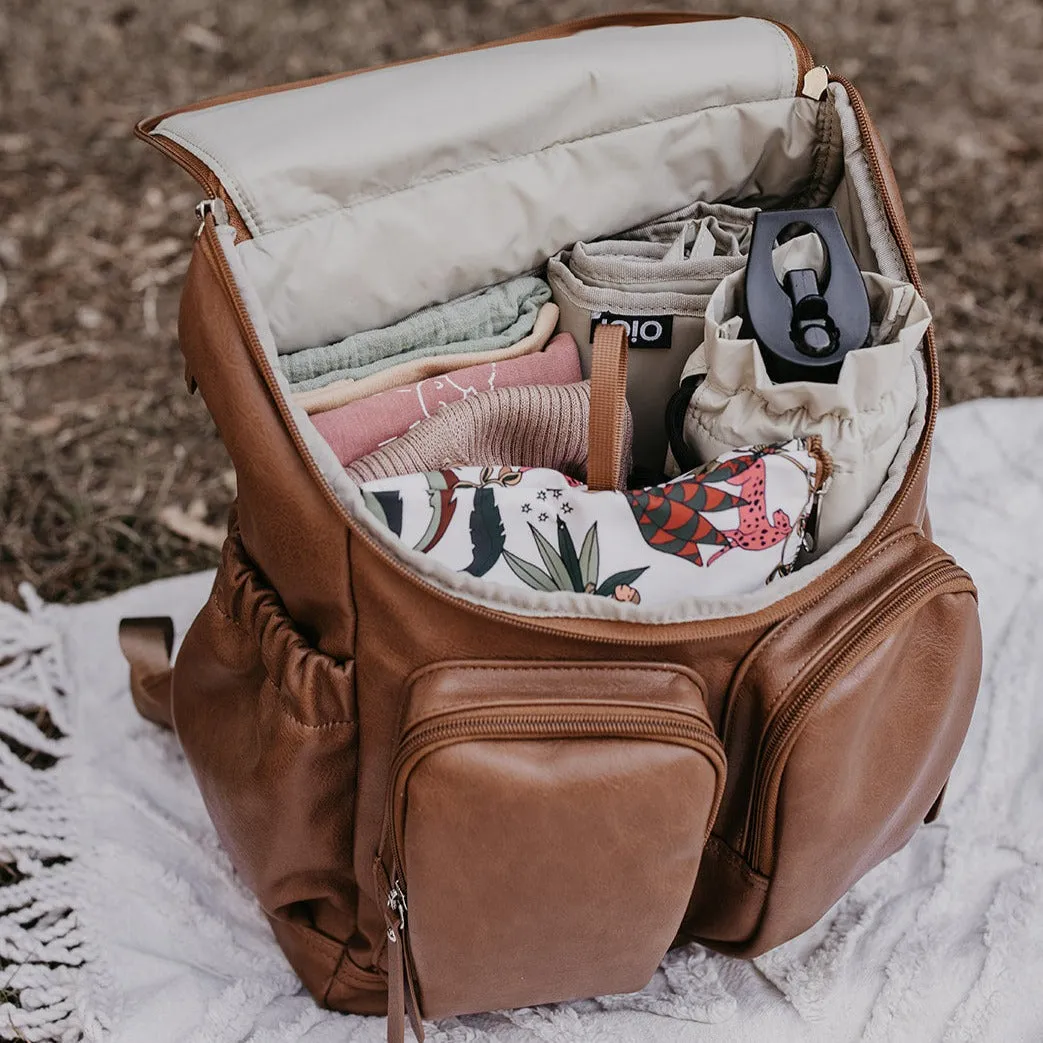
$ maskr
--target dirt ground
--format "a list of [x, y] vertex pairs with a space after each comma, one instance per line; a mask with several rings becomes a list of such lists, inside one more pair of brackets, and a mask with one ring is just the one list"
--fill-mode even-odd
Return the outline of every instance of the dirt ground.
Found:
[[[176, 340], [177, 299], [196, 224], [192, 210], [200, 192], [179, 170], [130, 136], [131, 125], [142, 116], [205, 96], [391, 60], [499, 37], [541, 24], [614, 8], [588, 0], [269, 0], [215, 5], [211, 0], [5, 0], [0, 6], [0, 598], [12, 599], [18, 582], [28, 579], [46, 599], [79, 602], [150, 579], [213, 565], [212, 538], [234, 491], [229, 465], [200, 399], [186, 395]], [[1043, 7], [1038, 0], [785, 0], [744, 6], [701, 0], [698, 9], [766, 14], [793, 24], [821, 61], [857, 80], [892, 151], [937, 319], [947, 402], [978, 396], [1043, 394]]]

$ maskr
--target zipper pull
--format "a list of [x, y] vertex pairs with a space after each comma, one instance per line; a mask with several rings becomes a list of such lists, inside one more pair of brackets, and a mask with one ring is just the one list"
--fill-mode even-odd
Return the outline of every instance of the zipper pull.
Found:
[[200, 237], [205, 227], [205, 222], [208, 215], [213, 217], [215, 225], [229, 225], [229, 220], [227, 207], [223, 200], [217, 197], [203, 199], [195, 206], [195, 213], [200, 223], [196, 233], [196, 238]]
[[828, 66], [816, 66], [809, 70], [805, 75], [801, 92], [802, 96], [818, 101], [822, 98], [828, 87], [830, 72]]
[[389, 890], [385, 915], [388, 943], [388, 1043], [404, 1043], [405, 1035], [404, 1013], [408, 1017], [418, 1043], [423, 1043], [425, 1036], [419, 1010], [413, 977], [408, 968], [405, 938], [407, 915], [407, 906], [404, 892], [396, 881]]
[[799, 569], [810, 562], [817, 549], [820, 525], [820, 512], [821, 500], [831, 486], [834, 477], [830, 473], [814, 493], [812, 506], [808, 514], [801, 540], [801, 545], [794, 563], [794, 570]]
[[[389, 911], [397, 916], [400, 930], [405, 931], [407, 907], [405, 895], [398, 883], [394, 883], [388, 893], [387, 904]], [[389, 941], [396, 941], [391, 936], [393, 928], [389, 925]]]

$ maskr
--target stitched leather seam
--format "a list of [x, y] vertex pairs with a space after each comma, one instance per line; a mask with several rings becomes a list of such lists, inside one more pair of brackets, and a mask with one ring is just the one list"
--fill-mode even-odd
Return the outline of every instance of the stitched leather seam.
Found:
[[265, 671], [265, 683], [271, 686], [276, 695], [278, 709], [283, 715], [299, 727], [311, 731], [322, 731], [348, 727], [357, 728], [357, 720], [336, 720], [315, 724], [304, 721], [293, 713], [286, 705], [286, 698], [283, 694], [281, 686], [277, 685]]
[[328, 995], [334, 983], [337, 979], [337, 974], [346, 954], [346, 946], [342, 946], [339, 954], [334, 963], [321, 995], [321, 1006], [328, 1006]]
[[329, 939], [328, 946], [319, 941], [319, 937], [329, 938], [316, 930], [289, 923], [291, 927], [295, 928], [296, 937], [304, 944], [315, 952], [327, 958], [333, 955], [331, 950], [337, 950], [337, 957], [334, 964], [338, 964], [346, 947], [344, 943]]
[[711, 835], [706, 845], [713, 844], [716, 856], [732, 864], [742, 875], [745, 883], [748, 888], [766, 892], [769, 885], [769, 879], [751, 867], [744, 858], [732, 849], [730, 845], [715, 835]]
[[423, 677], [448, 668], [461, 672], [485, 672], [534, 673], [542, 677], [561, 672], [611, 671], [614, 675], [633, 674], [639, 677], [648, 672], [661, 673], [683, 678], [693, 683], [705, 701], [707, 690], [704, 680], [693, 672], [667, 664], [649, 664], [645, 666], [626, 665], [618, 667], [600, 662], [546, 665], [529, 663], [473, 664], [462, 662], [450, 666], [444, 663], [423, 669], [408, 682], [411, 688]]
[[[319, 724], [311, 724], [299, 718], [287, 708], [281, 685], [272, 677], [265, 664], [263, 656], [259, 656], [261, 668], [266, 682], [272, 686], [278, 697], [278, 708], [283, 715], [302, 728], [310, 730], [325, 730], [343, 727], [358, 727], [358, 722], [354, 719], [347, 719], [330, 721]], [[211, 595], [210, 602], [221, 617], [237, 629], [240, 634], [252, 645], [260, 648], [260, 641], [239, 622], [230, 615]], [[286, 619], [286, 625], [290, 626], [294, 634], [305, 646], [305, 654], [316, 656], [326, 660], [335, 667], [342, 668], [338, 662], [320, 651], [309, 646]], [[354, 663], [353, 659], [346, 662]]]
[[370, 988], [370, 991], [386, 991], [386, 984], [381, 974], [380, 981], [368, 982], [354, 974], [362, 975], [377, 974], [377, 972], [368, 972], [357, 966], [352, 960], [345, 945], [345, 951], [342, 958], [338, 963], [330, 983], [331, 988], [334, 980], [342, 982], [356, 988]]

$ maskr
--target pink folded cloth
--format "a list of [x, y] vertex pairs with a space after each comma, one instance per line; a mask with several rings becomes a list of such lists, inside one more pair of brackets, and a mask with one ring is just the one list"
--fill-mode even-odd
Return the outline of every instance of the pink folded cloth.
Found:
[[376, 394], [312, 416], [312, 422], [334, 451], [342, 463], [347, 464], [387, 444], [439, 411], [442, 406], [482, 392], [505, 387], [527, 385], [564, 385], [582, 381], [577, 344], [572, 334], [559, 334], [542, 351], [508, 360], [469, 367]]

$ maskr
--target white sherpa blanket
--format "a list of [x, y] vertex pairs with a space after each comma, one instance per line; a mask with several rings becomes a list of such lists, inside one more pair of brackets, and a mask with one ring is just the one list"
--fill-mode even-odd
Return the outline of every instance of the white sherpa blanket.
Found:
[[[931, 508], [937, 539], [969, 568], [980, 588], [985, 634], [984, 680], [974, 719], [939, 822], [921, 829], [910, 845], [855, 886], [814, 930], [750, 964], [693, 947], [670, 954], [652, 983], [639, 995], [451, 1020], [430, 1028], [434, 1043], [529, 1043], [647, 1041], [889, 1041], [1043, 1040], [1043, 558], [1039, 540], [1043, 510], [1043, 400], [969, 403], [942, 414], [933, 466]], [[27, 590], [28, 612], [0, 605], [0, 745], [0, 860], [16, 870], [0, 870], [0, 1037], [38, 1041], [109, 1040], [121, 1043], [250, 1043], [379, 1041], [385, 1032], [383, 1019], [342, 1016], [319, 1010], [300, 989], [251, 897], [231, 872], [173, 737], [138, 718], [130, 701], [116, 634], [120, 615], [172, 614], [182, 633], [209, 591], [209, 574], [145, 586], [100, 603], [65, 609], [41, 605]], [[36, 725], [41, 709], [66, 736], [52, 740]], [[38, 750], [31, 767], [15, 755]]]

